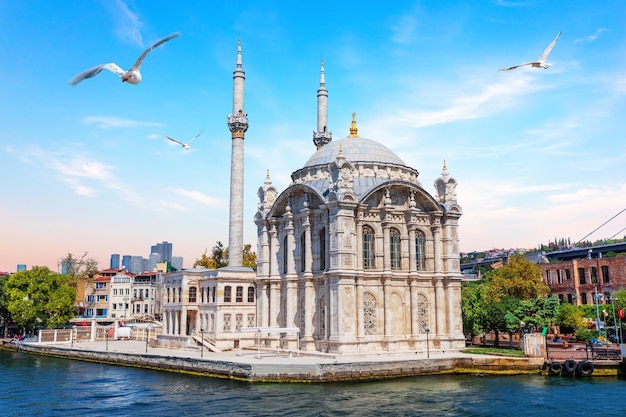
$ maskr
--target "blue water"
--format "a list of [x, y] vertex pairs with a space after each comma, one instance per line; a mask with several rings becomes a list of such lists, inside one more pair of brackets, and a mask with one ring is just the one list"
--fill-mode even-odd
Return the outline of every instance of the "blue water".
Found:
[[536, 376], [483, 377], [477, 376], [426, 376], [374, 382], [306, 384], [249, 383], [98, 364], [19, 353], [0, 351], [0, 372], [2, 379], [0, 390], [0, 415], [15, 416], [256, 416], [555, 416], [626, 416], [626, 381], [614, 378], [600, 377], [582, 379]]

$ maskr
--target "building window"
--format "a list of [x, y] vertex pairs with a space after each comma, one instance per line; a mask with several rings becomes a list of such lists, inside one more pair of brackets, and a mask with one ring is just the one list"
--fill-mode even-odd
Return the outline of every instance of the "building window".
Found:
[[373, 269], [375, 264], [374, 249], [375, 239], [373, 230], [367, 226], [363, 226], [363, 237], [362, 241], [363, 247], [362, 249], [363, 253], [363, 269]]
[[248, 287], [247, 301], [252, 304], [255, 300], [255, 291], [254, 287]]
[[418, 301], [418, 328], [420, 332], [424, 331], [424, 327], [430, 327], [429, 322], [430, 324], [429, 317], [429, 308], [427, 299], [425, 295], [419, 293], [417, 303]]
[[253, 314], [248, 314], [247, 317], [247, 327], [254, 327], [255, 323], [255, 315]]
[[570, 269], [565, 269], [566, 280], [570, 281], [571, 280], [571, 276]]
[[178, 289], [178, 302], [181, 303], [182, 301], [182, 289], [180, 286]]
[[593, 284], [597, 284], [597, 267], [593, 266], [592, 266], [590, 270], [591, 276], [591, 283]]
[[319, 237], [319, 270], [325, 270], [326, 264], [325, 266], [326, 256], [326, 230], [327, 229], [323, 228], [320, 230]]
[[300, 239], [300, 268], [301, 272], [305, 272], [306, 262], [306, 237], [305, 239], [306, 232], [305, 232], [301, 234]]
[[223, 331], [226, 332], [231, 332], [231, 315], [229, 314], [224, 314], [223, 319], [224, 317], [223, 327]]
[[216, 302], [216, 287], [213, 287], [210, 289], [211, 293], [211, 302], [214, 303]]
[[423, 271], [425, 268], [425, 237], [424, 233], [417, 231], [415, 240], [416, 260], [416, 267], [418, 271]]
[[562, 274], [562, 270], [559, 269], [555, 272], [557, 272], [557, 282], [558, 284], [562, 284], [563, 283]]
[[390, 250], [391, 270], [397, 270], [401, 269], [401, 251], [400, 232], [395, 229], [390, 229]]
[[288, 262], [288, 255], [287, 257], [288, 251], [288, 238], [286, 235], [283, 239], [283, 274], [287, 274]]
[[582, 284], [586, 284], [585, 269], [583, 268], [578, 268], [579, 282], [582, 286]]
[[241, 286], [237, 286], [236, 289], [236, 302], [241, 303], [239, 302], [243, 302], [243, 287]]
[[608, 283], [610, 282], [609, 277], [609, 267], [605, 265], [603, 266], [601, 266], [601, 270], [603, 283]]
[[243, 314], [236, 314], [236, 329], [234, 329], [238, 332], [243, 326]]
[[197, 298], [197, 288], [195, 287], [190, 287], [189, 289], [188, 302], [191, 303], [195, 303]]
[[364, 329], [365, 335], [377, 335], [377, 324], [376, 305], [376, 301], [374, 296], [370, 293], [366, 293], [363, 295], [364, 317]]
[[224, 302], [231, 302], [231, 286], [225, 286], [224, 289]]
[[581, 303], [584, 305], [588, 304], [587, 303], [587, 294], [585, 293], [581, 293]]
[[568, 300], [568, 303], [573, 304], [573, 297], [571, 293], [570, 292], [567, 296]]

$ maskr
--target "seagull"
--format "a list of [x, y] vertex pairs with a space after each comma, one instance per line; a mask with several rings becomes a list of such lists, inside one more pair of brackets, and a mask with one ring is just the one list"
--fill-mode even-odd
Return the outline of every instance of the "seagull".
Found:
[[547, 69], [548, 65], [546, 61], [549, 54], [556, 43], [562, 32], [559, 32], [553, 41], [549, 45], [545, 50], [541, 56], [537, 61], [529, 62], [521, 64], [504, 69], [499, 69], [500, 72], [512, 70], [519, 67], [529, 65], [536, 68], [542, 68]]
[[187, 150], [190, 148], [189, 144], [200, 136], [204, 131], [204, 128], [202, 131], [186, 143], [181, 142], [168, 136], [164, 134], [162, 135], [166, 138], [176, 143], [180, 144], [183, 148]]
[[176, 32], [159, 40], [143, 52], [132, 67], [127, 72], [114, 63], [102, 64], [89, 69], [73, 77], [69, 82], [70, 85], [74, 86], [84, 80], [95, 76], [100, 73], [104, 68], [120, 76], [122, 82], [127, 82], [131, 84], [139, 84], [142, 79], [140, 69], [144, 59], [151, 50], [170, 40], [179, 36], [181, 32]]

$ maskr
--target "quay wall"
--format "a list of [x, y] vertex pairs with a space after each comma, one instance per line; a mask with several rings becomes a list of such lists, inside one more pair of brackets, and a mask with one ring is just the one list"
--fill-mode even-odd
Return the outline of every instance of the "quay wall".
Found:
[[68, 349], [64, 347], [38, 344], [5, 344], [3, 348], [16, 349], [22, 352], [123, 366], [136, 367], [253, 382], [324, 382], [386, 379], [422, 375], [449, 374], [541, 374], [544, 363], [542, 358], [516, 358], [484, 355], [480, 357], [459, 353], [458, 357], [405, 360], [364, 360], [351, 362], [339, 360], [333, 363], [304, 363], [284, 361], [280, 363], [258, 362], [242, 362], [214, 359], [205, 359], [121, 352]]

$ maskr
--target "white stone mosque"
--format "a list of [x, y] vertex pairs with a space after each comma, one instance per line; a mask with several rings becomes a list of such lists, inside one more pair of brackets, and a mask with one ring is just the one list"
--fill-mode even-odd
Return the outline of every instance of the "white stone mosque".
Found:
[[243, 144], [248, 121], [244, 108], [244, 74], [239, 43], [234, 78], [233, 112], [227, 119], [232, 138], [231, 187], [229, 235], [229, 266], [215, 270], [189, 269], [167, 275], [164, 281], [163, 335], [159, 337], [159, 344], [175, 347], [202, 343], [213, 351], [257, 346], [339, 354], [360, 355], [415, 351], [438, 350], [456, 350], [465, 347], [461, 314], [461, 280], [458, 239], [458, 222], [462, 212], [456, 197], [456, 180], [448, 175], [445, 163], [440, 177], [435, 180], [436, 197], [422, 188], [417, 170], [408, 166], [395, 154], [379, 142], [360, 137], [354, 112], [349, 136], [334, 141], [327, 122], [328, 91], [325, 86], [324, 63], [321, 68], [317, 115], [317, 129], [312, 136], [317, 149], [303, 167], [293, 172], [291, 184], [282, 192], [272, 185], [269, 173], [258, 191], [259, 202], [254, 221], [257, 226], [257, 271], [243, 267]]

